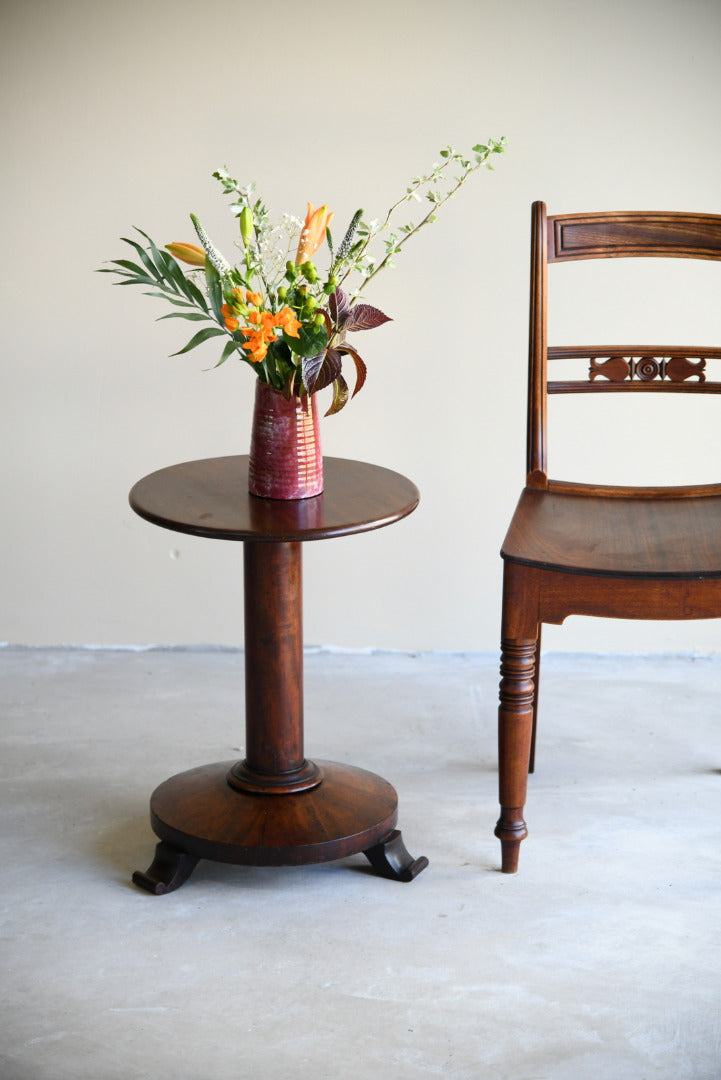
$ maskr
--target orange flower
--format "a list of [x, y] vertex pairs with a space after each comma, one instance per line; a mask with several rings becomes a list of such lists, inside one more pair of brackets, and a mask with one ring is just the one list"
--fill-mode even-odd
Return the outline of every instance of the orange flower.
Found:
[[269, 343], [263, 331], [264, 330], [255, 330], [250, 327], [245, 327], [240, 329], [241, 334], [247, 339], [245, 345], [246, 350], [250, 355], [251, 362], [260, 362], [264, 359], [268, 349]]
[[195, 266], [202, 267], [205, 265], [205, 260], [206, 256], [203, 248], [193, 244], [181, 242], [176, 242], [165, 245], [166, 249], [176, 258]]
[[276, 325], [285, 331], [290, 337], [299, 337], [298, 331], [302, 324], [295, 316], [291, 308], [286, 305], [275, 317], [275, 321]]
[[224, 304], [221, 308], [221, 313], [224, 319], [226, 329], [232, 332], [237, 330], [239, 326], [239, 322], [237, 318], [233, 316], [231, 310], [227, 304]]
[[[277, 340], [276, 331], [282, 330], [294, 337], [299, 337], [298, 332], [302, 324], [295, 316], [291, 308], [287, 305], [275, 314], [265, 310], [251, 310], [247, 315], [248, 326], [240, 327], [227, 304], [221, 310], [228, 329], [238, 329], [245, 339], [244, 347], [252, 362], [259, 362], [264, 359], [271, 344]], [[262, 303], [262, 295], [246, 292], [246, 300], [250, 303]], [[231, 321], [236, 326], [231, 326]]]
[[335, 213], [329, 211], [327, 205], [314, 209], [311, 203], [308, 203], [306, 218], [300, 234], [295, 264], [300, 265], [310, 259], [322, 244], [328, 226]]

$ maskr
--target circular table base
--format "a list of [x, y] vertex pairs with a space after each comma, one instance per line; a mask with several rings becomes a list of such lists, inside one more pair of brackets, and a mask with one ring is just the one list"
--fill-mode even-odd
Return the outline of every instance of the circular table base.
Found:
[[397, 795], [390, 783], [360, 768], [328, 762], [318, 762], [323, 779], [314, 789], [284, 794], [263, 794], [236, 790], [227, 781], [233, 762], [223, 762], [196, 768], [168, 779], [151, 796], [151, 824], [159, 840], [153, 862], [147, 871], [133, 873], [134, 883], [157, 895], [174, 891], [187, 880], [200, 858], [229, 863], [265, 866], [298, 865], [328, 861], [363, 852], [378, 873], [393, 880], [411, 882], [428, 864], [426, 857], [413, 858], [406, 849], [400, 832], [395, 827], [397, 815]]
[[371, 848], [393, 832], [397, 815], [397, 794], [388, 782], [364, 769], [328, 762], [317, 762], [324, 776], [320, 784], [310, 790], [281, 795], [239, 791], [230, 786], [227, 777], [235, 762], [223, 762], [195, 768], [166, 780], [151, 796], [151, 823], [156, 836], [190, 855], [227, 863], [253, 865], [294, 865], [335, 860]]

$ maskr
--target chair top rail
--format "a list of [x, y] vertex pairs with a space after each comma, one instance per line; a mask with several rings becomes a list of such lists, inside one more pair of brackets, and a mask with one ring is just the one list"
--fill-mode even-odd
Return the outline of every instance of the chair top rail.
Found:
[[684, 345], [680, 346], [616, 344], [612, 345], [592, 345], [548, 346], [548, 359], [594, 358], [617, 355], [631, 356], [674, 357], [721, 359], [721, 347]]
[[628, 257], [665, 257], [711, 259], [721, 259], [721, 215], [691, 213], [630, 211], [552, 215], [547, 216], [548, 250], [548, 262], [601, 258]]

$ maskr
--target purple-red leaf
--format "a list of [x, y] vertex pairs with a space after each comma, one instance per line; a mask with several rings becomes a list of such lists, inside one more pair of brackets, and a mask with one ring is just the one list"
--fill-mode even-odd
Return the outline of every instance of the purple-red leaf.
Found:
[[363, 303], [351, 307], [350, 316], [344, 323], [344, 329], [347, 331], [359, 331], [374, 328], [392, 320], [381, 311], [373, 306]]
[[363, 386], [366, 380], [367, 369], [365, 363], [356, 350], [345, 343], [337, 350], [342, 353], [350, 355], [355, 364], [357, 376], [355, 388], [353, 392], [353, 398], [358, 393]]
[[301, 364], [302, 368], [302, 380], [308, 392], [312, 393], [322, 389], [329, 385], [340, 375], [342, 364], [342, 356], [336, 349], [327, 349], [311, 358], [302, 358]]
[[341, 288], [337, 288], [329, 297], [329, 305], [330, 313], [334, 323], [339, 326], [343, 323], [351, 307], [349, 299], [346, 293]]
[[338, 375], [333, 384], [333, 398], [330, 406], [325, 415], [329, 416], [340, 411], [344, 407], [348, 400], [349, 396], [348, 388], [342, 375]]
[[325, 323], [326, 330], [328, 337], [329, 343], [333, 335], [334, 328], [329, 315], [325, 309], [318, 309], [323, 316]]

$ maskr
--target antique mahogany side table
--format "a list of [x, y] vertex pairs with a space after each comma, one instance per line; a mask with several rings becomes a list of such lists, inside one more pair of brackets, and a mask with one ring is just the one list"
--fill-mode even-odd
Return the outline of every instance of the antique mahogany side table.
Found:
[[259, 865], [296, 865], [328, 861], [363, 852], [379, 874], [401, 881], [412, 881], [428, 864], [426, 857], [411, 858], [397, 829], [397, 794], [389, 782], [361, 768], [304, 758], [303, 723], [302, 542], [370, 531], [400, 520], [415, 510], [419, 497], [416, 487], [402, 475], [374, 465], [334, 458], [324, 460], [325, 488], [323, 494], [303, 500], [271, 500], [250, 495], [247, 490], [247, 455], [194, 461], [164, 468], [140, 480], [129, 493], [132, 510], [151, 523], [178, 532], [209, 538], [244, 542], [246, 757], [241, 761], [228, 761], [194, 768], [162, 782], [151, 797], [151, 825], [160, 840], [150, 869], [133, 874], [134, 883], [158, 895], [181, 887], [201, 858], [234, 864]]

